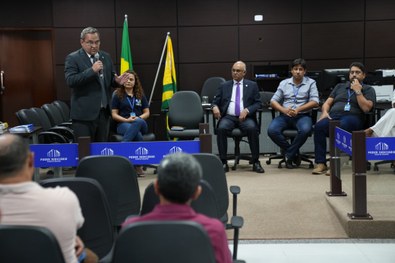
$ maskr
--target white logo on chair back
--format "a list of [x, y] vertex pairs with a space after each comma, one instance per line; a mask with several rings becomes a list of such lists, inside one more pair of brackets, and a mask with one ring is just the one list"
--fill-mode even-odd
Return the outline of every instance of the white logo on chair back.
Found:
[[389, 149], [389, 145], [385, 143], [381, 142], [379, 142], [379, 143], [375, 145], [375, 149], [380, 151], [381, 150], [387, 150]]
[[110, 148], [104, 148], [100, 153], [102, 154], [100, 155], [105, 155], [110, 156], [114, 155], [114, 151]]
[[179, 152], [183, 152], [182, 148], [177, 146], [174, 146], [170, 148], [169, 153], [172, 154]]
[[149, 153], [148, 149], [144, 147], [140, 147], [136, 149], [135, 152], [136, 155], [148, 155]]
[[47, 152], [47, 157], [60, 157], [61, 153], [60, 155], [60, 151], [53, 149], [51, 149], [51, 150]]

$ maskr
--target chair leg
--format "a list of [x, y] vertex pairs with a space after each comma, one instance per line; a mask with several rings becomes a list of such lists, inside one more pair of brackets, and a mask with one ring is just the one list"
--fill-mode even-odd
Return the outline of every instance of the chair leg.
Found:
[[236, 260], [237, 259], [238, 247], [239, 233], [239, 229], [237, 228], [235, 228], [234, 231], [233, 248], [233, 260]]
[[231, 169], [234, 170], [236, 170], [238, 163], [239, 165], [240, 157], [240, 145], [241, 139], [239, 138], [234, 138], [235, 148], [234, 150], [235, 154], [234, 152], [235, 157], [234, 164]]

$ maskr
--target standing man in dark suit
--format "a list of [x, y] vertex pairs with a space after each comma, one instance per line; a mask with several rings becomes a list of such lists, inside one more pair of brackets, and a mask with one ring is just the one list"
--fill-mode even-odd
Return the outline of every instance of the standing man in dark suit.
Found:
[[260, 173], [265, 173], [259, 161], [259, 129], [256, 118], [256, 112], [261, 106], [261, 101], [257, 83], [243, 78], [246, 73], [246, 64], [241, 61], [236, 61], [232, 68], [232, 80], [227, 81], [220, 86], [212, 104], [213, 117], [219, 120], [217, 130], [217, 142], [220, 158], [223, 164], [224, 171], [228, 173], [229, 169], [227, 162], [227, 134], [237, 127], [247, 134], [252, 155], [253, 171]]
[[83, 136], [90, 136], [92, 141], [103, 142], [108, 140], [109, 130], [109, 118], [111, 113], [109, 105], [111, 97], [111, 87], [122, 85], [127, 81], [129, 73], [121, 76], [116, 75], [112, 60], [108, 53], [99, 50], [100, 46], [100, 35], [97, 29], [92, 27], [88, 27], [82, 30], [80, 37], [80, 43], [82, 48], [69, 54], [66, 58], [65, 63], [65, 76], [67, 84], [72, 90], [71, 99], [71, 113], [72, 125], [76, 138]]

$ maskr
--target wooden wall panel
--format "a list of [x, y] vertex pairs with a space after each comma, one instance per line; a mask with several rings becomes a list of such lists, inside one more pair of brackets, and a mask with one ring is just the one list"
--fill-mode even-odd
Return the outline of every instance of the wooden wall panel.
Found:
[[387, 56], [395, 57], [395, 41], [394, 34], [395, 24], [395, 20], [390, 21], [368, 21], [366, 24], [366, 57], [389, 57]]
[[58, 99], [65, 101], [70, 102], [71, 90], [66, 84], [64, 70], [64, 65], [58, 65], [56, 66], [55, 67], [55, 82], [57, 98]]
[[32, 1], [24, 1], [2, 1], [0, 9], [0, 27], [4, 28], [11, 27], [38, 28], [36, 27], [51, 27], [53, 23], [52, 20], [52, 0]]
[[302, 19], [304, 23], [311, 22], [324, 22], [347, 21], [359, 21], [364, 19], [364, 1], [358, 0], [346, 0], [348, 1], [340, 0], [323, 1], [311, 0], [302, 0]]
[[[272, 1], [252, 0], [247, 1], [241, 1], [239, 7], [240, 18], [239, 23], [242, 24], [255, 24], [288, 23], [300, 23], [301, 19], [301, 6], [299, 1], [290, 0]], [[255, 22], [253, 16], [257, 14], [262, 14], [264, 19], [263, 22]]]
[[[129, 28], [129, 36], [132, 56], [133, 58], [133, 64], [144, 64], [149, 63], [158, 64], [161, 56], [167, 34], [169, 31], [172, 40], [175, 57], [176, 61], [178, 61], [178, 37], [176, 28], [159, 27], [157, 28]], [[117, 35], [118, 43], [121, 43], [122, 36], [122, 30], [121, 28], [117, 30]], [[121, 52], [121, 44], [117, 48], [117, 57], [120, 58]]]
[[240, 58], [247, 61], [268, 61], [289, 60], [299, 56], [301, 48], [300, 45], [301, 41], [300, 28], [300, 24], [287, 24], [283, 25], [271, 25], [249, 26], [240, 26]]
[[[114, 10], [114, 5], [113, 1], [106, 1], [102, 0], [100, 1], [80, 0], [64, 1], [57, 1], [53, 0], [53, 11], [54, 27], [75, 27], [84, 28], [89, 26], [96, 27], [115, 27]], [[39, 2], [37, 1], [31, 1], [34, 2]]]
[[179, 41], [178, 39], [179, 47], [179, 63], [189, 63], [196, 62], [194, 63], [211, 62], [224, 62], [237, 60], [238, 54], [238, 44], [237, 27], [217, 26], [219, 27], [183, 27], [179, 28]]
[[115, 6], [116, 14], [115, 18], [116, 20], [116, 24], [119, 28], [123, 26], [124, 19], [124, 15], [127, 14], [129, 22], [129, 27], [157, 27], [159, 26], [172, 27], [176, 26], [177, 22], [177, 0], [147, 0], [141, 1], [119, 0], [114, 0], [116, 7]]
[[215, 25], [233, 25], [237, 24], [238, 20], [238, 13], [237, 9], [238, 5], [237, 0], [218, 0], [214, 1], [210, 0], [202, 0], [198, 1], [178, 1], [178, 22], [179, 26], [192, 26], [196, 25], [200, 26]]
[[368, 71], [372, 71], [376, 69], [394, 69], [395, 67], [395, 57], [391, 57], [393, 58], [366, 58], [365, 60], [365, 64], [366, 68]]
[[395, 1], [391, 0], [366, 0], [366, 19], [369, 20], [380, 20], [391, 19], [395, 19]]
[[326, 69], [337, 68], [348, 68], [351, 63], [355, 61], [363, 62], [363, 57], [358, 57], [360, 58], [346, 59], [334, 59], [314, 60], [307, 60], [307, 70], [310, 71]]
[[364, 27], [363, 22], [341, 22], [337, 23], [303, 24], [302, 43], [302, 56], [306, 59], [328, 59], [351, 58], [363, 57], [364, 35]]
[[200, 94], [203, 84], [206, 79], [210, 77], [217, 76], [223, 77], [226, 79], [230, 79], [231, 75], [231, 68], [233, 64], [233, 61], [228, 63], [214, 63], [192, 64], [183, 64], [179, 66], [179, 77], [180, 87], [179, 85], [180, 90], [193, 90]]

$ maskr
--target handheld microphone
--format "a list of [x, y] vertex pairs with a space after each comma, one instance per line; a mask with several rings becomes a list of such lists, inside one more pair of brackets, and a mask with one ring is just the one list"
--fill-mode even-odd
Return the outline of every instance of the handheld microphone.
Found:
[[[96, 61], [99, 60], [100, 60], [100, 56], [99, 53], [96, 53], [94, 56]], [[102, 79], [103, 75], [103, 71], [102, 68], [99, 72], [99, 75]]]

